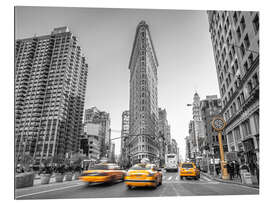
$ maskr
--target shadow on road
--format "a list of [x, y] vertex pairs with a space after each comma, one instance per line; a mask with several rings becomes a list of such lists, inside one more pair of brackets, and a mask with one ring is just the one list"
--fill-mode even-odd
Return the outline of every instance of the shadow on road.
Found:
[[123, 181], [120, 181], [116, 182], [112, 182], [98, 183], [86, 183], [86, 185], [84, 186], [94, 188], [105, 187], [109, 187], [122, 182]]
[[[158, 188], [150, 187], [134, 187], [128, 190], [132, 190], [143, 191], [151, 191], [156, 189]], [[159, 187], [161, 187], [160, 185]]]

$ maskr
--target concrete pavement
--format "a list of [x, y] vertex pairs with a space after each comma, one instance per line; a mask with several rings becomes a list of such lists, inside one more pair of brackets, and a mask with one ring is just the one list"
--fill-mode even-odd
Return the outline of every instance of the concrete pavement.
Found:
[[210, 179], [220, 182], [224, 183], [235, 184], [241, 185], [254, 188], [259, 188], [259, 185], [257, 184], [243, 184], [241, 181], [241, 179], [225, 180], [223, 180], [223, 179], [219, 177], [215, 177], [206, 173], [201, 172], [201, 175], [209, 178]]
[[117, 182], [113, 184], [94, 184], [90, 186], [78, 180], [70, 181], [66, 181], [62, 183], [56, 183], [45, 185], [39, 185], [28, 188], [16, 189], [16, 199], [56, 199], [79, 198], [109, 198], [118, 197], [116, 198], [125, 197], [151, 197], [174, 196], [194, 196], [217, 195], [244, 195], [259, 194], [259, 189], [247, 187], [242, 185], [230, 184], [217, 181], [202, 175], [199, 180], [193, 180], [189, 179], [179, 180], [179, 176], [178, 173], [163, 173], [163, 184], [155, 189], [146, 187], [127, 189], [124, 182]]

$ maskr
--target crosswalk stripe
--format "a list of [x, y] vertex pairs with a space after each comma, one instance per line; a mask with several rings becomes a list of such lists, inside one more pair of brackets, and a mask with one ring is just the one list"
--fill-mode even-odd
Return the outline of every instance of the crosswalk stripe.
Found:
[[171, 176], [167, 179], [170, 180], [172, 179], [172, 176]]

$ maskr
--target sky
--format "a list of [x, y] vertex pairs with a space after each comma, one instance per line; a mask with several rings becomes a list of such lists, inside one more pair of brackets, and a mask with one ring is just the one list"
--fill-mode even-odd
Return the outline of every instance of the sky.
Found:
[[[95, 106], [99, 109], [110, 113], [112, 130], [121, 131], [121, 116], [123, 111], [129, 109], [129, 72], [128, 68], [136, 27], [142, 19], [148, 24], [159, 64], [158, 70], [158, 106], [166, 109], [168, 121], [171, 127], [171, 137], [177, 140], [181, 156], [185, 157], [185, 138], [188, 134], [188, 125], [192, 117], [192, 108], [186, 105], [192, 103], [195, 90], [203, 100], [208, 95], [219, 95], [217, 78], [207, 16], [206, 11], [170, 10], [115, 9], [103, 8], [23, 7], [15, 7], [15, 39], [19, 39], [50, 34], [54, 27], [68, 26], [70, 31], [76, 36], [89, 65], [86, 92], [85, 109]], [[120, 139], [116, 140], [116, 154], [120, 154]], [[120, 137], [120, 133], [112, 132], [112, 138]]]

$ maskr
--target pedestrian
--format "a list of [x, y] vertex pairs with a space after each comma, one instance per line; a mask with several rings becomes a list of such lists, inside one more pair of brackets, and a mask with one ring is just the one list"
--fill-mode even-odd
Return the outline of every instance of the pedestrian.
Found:
[[238, 162], [236, 160], [235, 162], [235, 167], [234, 168], [235, 174], [237, 178], [241, 178], [240, 173], [240, 167]]
[[230, 163], [227, 163], [226, 167], [227, 165], [227, 171], [229, 175], [229, 179], [231, 180], [232, 179], [231, 174], [231, 168]]
[[259, 168], [258, 161], [256, 161], [255, 166], [255, 172], [257, 179], [259, 185]]
[[244, 161], [243, 164], [240, 166], [240, 170], [247, 170], [245, 171], [249, 172], [249, 169], [246, 163]]
[[220, 170], [220, 169], [217, 165], [216, 168], [216, 172], [217, 176], [219, 176]]
[[230, 173], [231, 180], [234, 179], [234, 162], [231, 162], [230, 165], [230, 172], [231, 174]]

